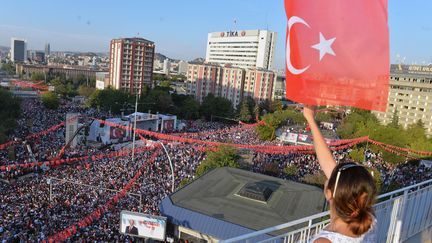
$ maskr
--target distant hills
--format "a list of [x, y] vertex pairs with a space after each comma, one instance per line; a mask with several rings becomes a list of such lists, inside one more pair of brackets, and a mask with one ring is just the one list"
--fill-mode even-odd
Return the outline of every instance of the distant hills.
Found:
[[[59, 52], [72, 54], [79, 55], [98, 56], [108, 56], [109, 54], [110, 53], [100, 52], [86, 52], [66, 51], [51, 51], [54, 53]], [[168, 57], [166, 55], [159, 53], [155, 53], [155, 59], [161, 61], [159, 62], [163, 62], [165, 59], [169, 59], [172, 62], [177, 62], [181, 60]], [[190, 62], [199, 63], [203, 63], [205, 60], [206, 59], [200, 57], [189, 61]], [[0, 47], [0, 52], [5, 53], [9, 52], [10, 48], [11, 47], [1, 46]]]
[[[175, 59], [168, 57], [163, 54], [159, 53], [155, 53], [155, 60], [157, 60], [161, 62], [162, 62], [166, 59], [168, 59], [172, 62], [177, 62], [181, 60], [179, 59]], [[203, 58], [196, 58], [194, 59], [189, 62], [202, 63], [206, 60]]]

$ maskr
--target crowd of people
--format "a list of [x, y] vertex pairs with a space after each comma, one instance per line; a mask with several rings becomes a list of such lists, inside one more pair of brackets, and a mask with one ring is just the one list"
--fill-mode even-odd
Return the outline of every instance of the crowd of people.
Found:
[[[94, 159], [90, 158], [73, 163], [69, 163], [47, 168], [37, 167], [0, 172], [0, 178], [9, 182], [0, 182], [0, 241], [5, 242], [32, 242], [41, 241], [74, 224], [93, 212], [126, 186], [141, 168], [143, 173], [127, 195], [88, 227], [79, 228], [76, 234], [69, 238], [70, 241], [88, 241], [119, 242], [132, 241], [131, 237], [119, 234], [120, 210], [138, 211], [148, 214], [159, 215], [159, 204], [163, 198], [172, 192], [172, 173], [165, 151], [156, 145], [149, 145], [143, 142], [143, 146], [154, 146], [148, 150], [137, 153], [133, 161], [130, 154]], [[38, 99], [25, 99], [22, 104], [23, 108], [23, 116], [18, 120], [19, 126], [9, 139], [18, 142], [9, 148], [0, 150], [0, 166], [38, 161], [46, 161], [57, 157], [65, 144], [64, 127], [34, 139], [25, 139], [29, 135], [43, 131], [64, 121], [66, 113], [73, 112], [95, 117], [104, 115], [94, 110], [80, 107], [70, 102], [65, 102], [56, 110], [45, 109]], [[319, 173], [320, 167], [314, 154], [294, 154], [278, 155], [253, 152], [251, 170], [255, 172], [268, 174], [290, 180], [303, 181], [305, 176]], [[188, 122], [189, 133], [176, 134], [180, 136], [193, 137], [203, 140], [242, 144], [282, 145], [279, 141], [264, 142], [259, 139], [253, 128], [242, 125], [226, 125], [221, 122]], [[402, 187], [432, 178], [432, 170], [422, 166], [407, 164], [396, 166], [382, 160], [381, 154], [366, 151], [364, 165], [379, 170], [385, 186], [397, 181]], [[174, 165], [175, 189], [184, 180], [191, 181], [194, 177], [196, 168], [206, 157], [206, 152], [192, 144], [187, 144], [170, 141], [165, 141], [167, 151]], [[80, 157], [86, 155], [108, 154], [114, 150], [110, 147], [97, 148], [80, 145], [73, 149], [68, 148], [64, 152], [63, 158]], [[339, 151], [334, 151], [334, 155], [339, 162], [349, 160], [349, 148]], [[285, 168], [294, 165], [297, 169], [296, 174], [287, 175]], [[154, 161], [149, 160], [154, 153], [158, 153]], [[31, 172], [33, 176], [18, 178]]]

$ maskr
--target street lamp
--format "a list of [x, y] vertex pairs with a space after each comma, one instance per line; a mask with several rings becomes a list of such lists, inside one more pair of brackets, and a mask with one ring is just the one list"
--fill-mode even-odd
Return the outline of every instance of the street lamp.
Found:
[[174, 182], [175, 184], [174, 172], [173, 165], [170, 157], [164, 144], [160, 141], [158, 141], [162, 146], [168, 158], [170, 164], [172, 180], [172, 192], [174, 192], [174, 188], [175, 189], [174, 187], [175, 185]]
[[137, 114], [138, 98], [138, 91], [136, 94], [135, 108], [134, 119], [133, 137], [133, 142], [132, 157], [132, 161], [134, 161], [135, 155], [135, 143], [136, 137], [135, 139], [136, 133], [136, 128]]

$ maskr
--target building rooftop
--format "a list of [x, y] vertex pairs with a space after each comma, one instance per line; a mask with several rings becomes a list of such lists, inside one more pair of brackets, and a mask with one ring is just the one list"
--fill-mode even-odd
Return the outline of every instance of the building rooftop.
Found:
[[151, 41], [140, 37], [132, 37], [128, 38], [119, 38], [114, 40], [121, 40], [135, 42], [144, 42], [148, 44], [153, 44], [155, 43]]
[[239, 235], [243, 232], [251, 232], [280, 224], [322, 212], [325, 200], [322, 190], [317, 187], [281, 179], [244, 170], [226, 167], [212, 170], [163, 200], [161, 206], [161, 212], [174, 223], [220, 239], [224, 239]]

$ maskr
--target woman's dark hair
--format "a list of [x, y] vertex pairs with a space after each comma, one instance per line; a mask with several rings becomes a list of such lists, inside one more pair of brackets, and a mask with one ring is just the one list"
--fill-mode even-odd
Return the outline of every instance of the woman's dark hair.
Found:
[[372, 207], [375, 201], [377, 190], [373, 178], [369, 171], [364, 167], [355, 163], [340, 163], [334, 169], [328, 181], [327, 187], [332, 193], [332, 204], [338, 217], [348, 224], [352, 233], [358, 236], [363, 234], [369, 230], [373, 222], [373, 209]]

